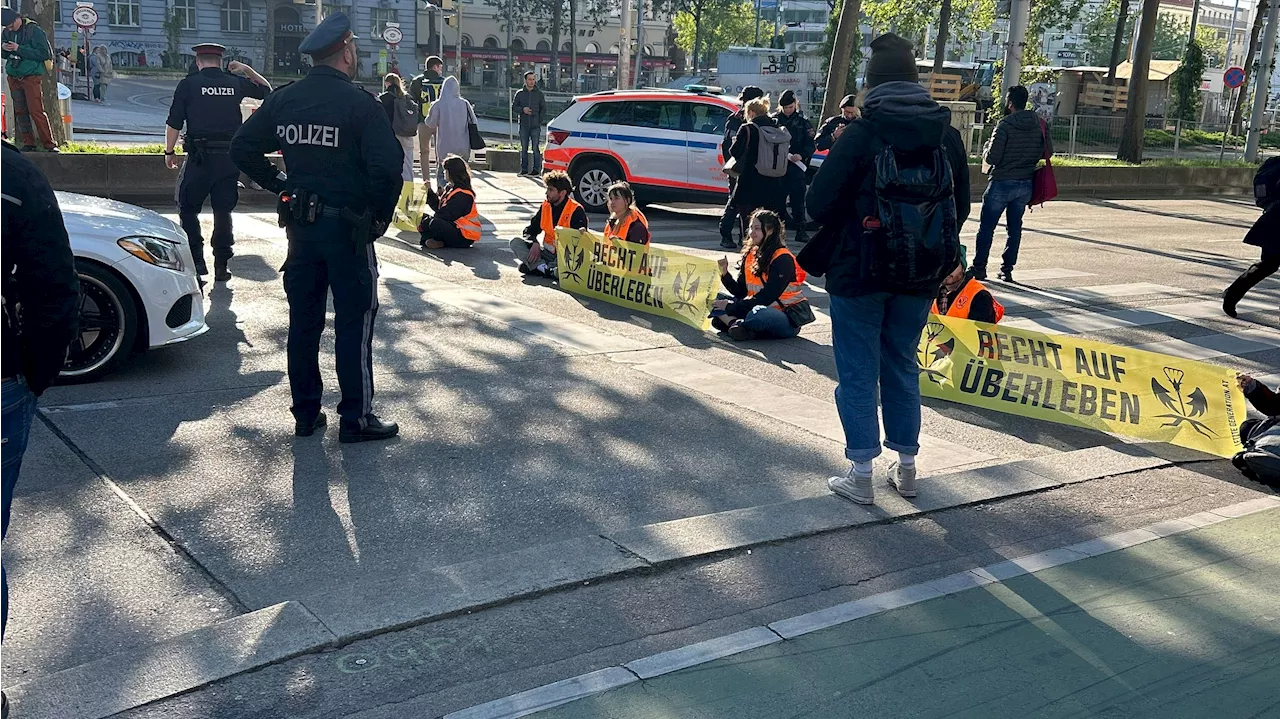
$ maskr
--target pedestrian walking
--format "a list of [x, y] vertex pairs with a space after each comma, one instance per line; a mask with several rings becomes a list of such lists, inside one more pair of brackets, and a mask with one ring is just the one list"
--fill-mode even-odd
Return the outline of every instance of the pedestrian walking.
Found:
[[[444, 79], [442, 75], [443, 61], [440, 57], [433, 55], [426, 58], [424, 72], [412, 78], [408, 92], [417, 104], [418, 120], [417, 134], [421, 177], [428, 181], [431, 155], [431, 148], [435, 141], [434, 130], [425, 123], [433, 102], [439, 99]], [[444, 159], [437, 148], [435, 156], [437, 165]]]
[[57, 58], [58, 81], [70, 88], [73, 84], [72, 64], [69, 55], [69, 50], [65, 49], [58, 50]]
[[808, 187], [808, 174], [809, 163], [815, 150], [815, 132], [812, 125], [799, 109], [798, 100], [793, 91], [785, 90], [779, 99], [779, 111], [773, 116], [776, 124], [790, 133], [787, 170], [784, 186], [789, 208], [786, 223], [795, 228], [797, 243], [806, 243], [808, 238], [805, 226], [807, 219], [805, 208], [805, 197]]
[[822, 124], [815, 139], [815, 150], [820, 151], [829, 151], [836, 141], [843, 133], [846, 126], [861, 115], [857, 106], [856, 97], [850, 93], [842, 99], [840, 107], [840, 114], [825, 120]]
[[181, 225], [186, 234], [200, 281], [208, 274], [200, 218], [206, 199], [210, 201], [214, 215], [214, 224], [210, 242], [214, 259], [214, 281], [224, 282], [232, 278], [228, 265], [233, 253], [234, 237], [231, 215], [238, 202], [239, 170], [229, 154], [232, 139], [242, 124], [241, 101], [245, 96], [263, 100], [271, 90], [269, 82], [249, 66], [236, 61], [229, 62], [227, 72], [220, 66], [226, 48], [217, 43], [202, 43], [192, 47], [199, 71], [179, 81], [172, 98], [166, 123], [165, 162], [169, 169], [179, 168], [175, 147], [185, 125], [184, 156], [175, 195]]
[[[770, 101], [768, 97], [760, 97], [747, 102], [745, 106], [745, 122], [739, 129], [730, 148], [729, 159], [726, 165], [737, 178], [729, 201], [742, 222], [757, 209], [770, 209], [781, 216], [785, 214], [785, 186], [787, 155], [790, 144], [789, 131], [777, 127], [775, 120], [769, 114]], [[769, 163], [765, 174], [761, 169], [765, 161]], [[765, 149], [762, 157], [761, 143], [765, 143]], [[741, 234], [746, 237], [745, 226]]]
[[990, 166], [990, 178], [983, 196], [973, 267], [974, 278], [985, 280], [987, 276], [986, 267], [995, 229], [1002, 215], [1006, 218], [1007, 239], [998, 279], [1013, 283], [1013, 270], [1018, 258], [1024, 213], [1032, 198], [1032, 178], [1041, 159], [1052, 156], [1052, 141], [1044, 124], [1034, 110], [1027, 109], [1028, 91], [1024, 86], [1013, 86], [1008, 90], [1005, 108], [1007, 114], [999, 123], [984, 154], [984, 162]]
[[94, 101], [104, 105], [109, 87], [115, 76], [113, 65], [105, 47], [100, 45], [94, 49], [90, 59], [90, 74], [93, 86]]
[[766, 210], [758, 210], [752, 214], [744, 251], [738, 266], [739, 273], [736, 279], [730, 272], [728, 259], [722, 257], [718, 262], [722, 284], [728, 293], [721, 293], [713, 305], [712, 325], [737, 341], [796, 337], [803, 325], [813, 321], [814, 315], [803, 290], [806, 277], [785, 242], [785, 225], [776, 213]]
[[644, 214], [636, 207], [633, 191], [628, 182], [620, 181], [611, 185], [607, 191], [607, 205], [609, 216], [604, 231], [605, 238], [621, 242], [627, 242], [648, 246], [651, 240], [648, 221]]
[[[465, 162], [469, 162], [471, 155], [470, 133], [468, 126], [477, 122], [474, 109], [470, 102], [461, 97], [459, 84], [456, 77], [451, 76], [444, 79], [438, 100], [432, 103], [426, 122], [435, 138], [437, 158], [455, 155]], [[436, 185], [438, 190], [443, 188], [446, 181], [443, 162], [438, 162]]]
[[459, 248], [469, 248], [479, 241], [481, 234], [481, 223], [467, 163], [460, 156], [448, 155], [442, 163], [447, 181], [439, 195], [428, 187], [427, 203], [433, 214], [424, 212], [419, 224], [420, 244], [424, 249]]
[[[2, 516], [0, 535], [7, 536], [14, 493], [38, 399], [62, 369], [69, 346], [75, 336], [79, 321], [80, 289], [69, 241], [56, 196], [47, 180], [34, 165], [6, 141], [0, 151], [0, 181], [3, 210], [0, 214], [0, 232], [3, 286], [2, 395], [3, 466], [2, 471]], [[0, 634], [8, 623], [7, 575], [0, 578]]]
[[[298, 50], [311, 56], [314, 65], [305, 77], [272, 93], [235, 136], [230, 153], [237, 166], [263, 187], [283, 194], [277, 208], [290, 242], [284, 268], [284, 287], [289, 306], [288, 365], [296, 436], [309, 436], [327, 423], [321, 404], [323, 390], [318, 358], [329, 290], [333, 294], [336, 366], [342, 399], [337, 409], [341, 418], [339, 439], [343, 443], [387, 439], [399, 433], [397, 424], [382, 421], [372, 412], [373, 386], [372, 340], [378, 304], [377, 264], [373, 241], [387, 229], [401, 191], [402, 150], [380, 104], [366, 91], [352, 84], [360, 54], [346, 13], [333, 12], [302, 41]], [[289, 175], [282, 176], [264, 154], [280, 150]]]
[[[721, 156], [726, 162], [731, 156], [731, 147], [740, 127], [746, 122], [745, 111], [746, 103], [765, 96], [763, 90], [756, 86], [747, 85], [743, 88], [738, 97], [741, 107], [726, 120], [725, 132], [721, 144]], [[736, 249], [739, 245], [733, 238], [734, 225], [739, 225], [739, 214], [732, 200], [738, 178], [733, 174], [728, 174], [729, 197], [719, 223], [719, 228], [721, 237], [720, 246], [727, 249]], [[738, 237], [743, 238], [744, 233], [740, 232]]]
[[874, 504], [872, 460], [881, 453], [877, 397], [883, 413], [884, 446], [898, 453], [898, 461], [890, 469], [890, 481], [902, 496], [915, 497], [921, 411], [916, 353], [922, 329], [941, 281], [959, 262], [959, 227], [970, 212], [967, 157], [961, 137], [950, 124], [950, 113], [921, 88], [912, 44], [891, 33], [873, 40], [865, 80], [867, 91], [862, 119], [851, 121], [816, 175], [807, 198], [810, 213], [824, 228], [824, 241], [808, 246], [800, 259], [807, 270], [814, 267], [804, 255], [822, 256], [830, 305], [834, 354], [838, 375], [835, 399], [846, 437], [845, 456], [853, 463], [845, 477], [832, 477], [827, 484], [835, 494], [862, 504]]
[[1244, 243], [1261, 248], [1260, 260], [1247, 268], [1225, 291], [1223, 297], [1223, 311], [1231, 317], [1237, 317], [1237, 305], [1251, 289], [1263, 280], [1280, 270], [1280, 157], [1273, 157], [1266, 160], [1255, 175], [1254, 183], [1256, 204], [1263, 209], [1262, 215], [1257, 219], [1244, 238]]
[[555, 279], [557, 275], [557, 252], [556, 248], [557, 228], [588, 230], [588, 219], [584, 208], [572, 198], [573, 184], [567, 172], [557, 170], [545, 173], [542, 178], [545, 189], [545, 198], [520, 237], [511, 240], [511, 248], [519, 263], [518, 269], [523, 274], [533, 274]]
[[408, 96], [403, 87], [402, 79], [398, 74], [388, 73], [384, 78], [384, 90], [378, 97], [404, 153], [404, 161], [402, 167], [402, 179], [411, 184], [414, 178], [413, 172], [414, 140], [417, 134], [418, 124], [417, 120], [418, 110], [415, 102]]
[[45, 66], [52, 61], [51, 47], [44, 31], [39, 25], [6, 6], [0, 12], [0, 22], [5, 27], [0, 37], [0, 46], [6, 58], [5, 72], [7, 76], [18, 139], [22, 150], [31, 151], [38, 147], [51, 152], [58, 151], [44, 106], [42, 78], [50, 70]]
[[[541, 90], [536, 85], [536, 74], [531, 71], [523, 75], [524, 87], [514, 95], [512, 106], [513, 111], [518, 119], [521, 153], [521, 169], [519, 174], [523, 176], [540, 176], [542, 172], [541, 133], [546, 113], [546, 100]], [[532, 147], [532, 160], [529, 156]]]

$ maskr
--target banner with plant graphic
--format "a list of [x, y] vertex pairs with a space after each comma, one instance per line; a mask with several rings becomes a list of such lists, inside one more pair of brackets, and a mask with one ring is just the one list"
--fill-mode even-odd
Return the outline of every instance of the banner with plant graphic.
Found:
[[920, 386], [924, 395], [1027, 417], [1090, 428], [1143, 439], [1165, 442], [1228, 458], [1241, 449], [1239, 424], [1246, 418], [1247, 407], [1233, 370], [1210, 364], [1068, 336], [1058, 336], [959, 319], [930, 315], [919, 345]]
[[585, 296], [599, 299], [635, 310], [671, 318], [700, 329], [707, 329], [710, 325], [709, 314], [719, 285], [719, 273], [716, 261], [675, 251], [608, 239], [588, 231], [558, 229], [556, 233], [560, 288]]
[[416, 232], [423, 212], [426, 206], [427, 185], [422, 181], [418, 180], [403, 183], [401, 194], [394, 211], [392, 225], [401, 230], [412, 232]]

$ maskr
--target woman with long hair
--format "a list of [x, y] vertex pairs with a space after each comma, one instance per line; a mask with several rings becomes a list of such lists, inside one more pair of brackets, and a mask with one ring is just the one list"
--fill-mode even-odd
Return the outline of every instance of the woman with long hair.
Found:
[[729, 293], [720, 296], [713, 305], [712, 324], [735, 340], [793, 338], [813, 317], [812, 310], [802, 290], [806, 276], [785, 244], [786, 228], [776, 212], [757, 209], [750, 218], [737, 278], [730, 275], [728, 258], [718, 260], [722, 283]]
[[467, 163], [458, 155], [448, 155], [442, 164], [446, 183], [440, 195], [428, 187], [427, 202], [434, 214], [424, 212], [418, 230], [421, 236], [420, 245], [427, 249], [454, 248], [469, 248], [480, 239], [481, 228], [478, 210]]
[[413, 182], [413, 159], [415, 152], [414, 140], [417, 134], [417, 108], [412, 99], [408, 97], [405, 91], [402, 78], [397, 73], [387, 73], [384, 78], [384, 90], [378, 97], [405, 155], [402, 166], [402, 179], [407, 182]]
[[762, 132], [778, 133], [777, 122], [769, 116], [770, 99], [766, 96], [748, 101], [744, 108], [745, 121], [739, 129], [730, 147], [730, 157], [734, 158], [738, 176], [729, 202], [738, 212], [743, 221], [742, 236], [747, 234], [745, 220], [757, 209], [768, 209], [783, 215], [786, 192], [782, 177], [770, 177], [762, 175], [757, 168], [756, 163]]
[[609, 219], [606, 224], [604, 232], [605, 237], [645, 245], [649, 244], [651, 239], [647, 217], [636, 207], [633, 190], [627, 182], [619, 181], [611, 185], [607, 191], [607, 205], [609, 212]]
[[104, 45], [95, 47], [90, 58], [90, 74], [93, 84], [93, 101], [104, 104], [108, 88], [114, 77], [114, 69], [109, 55]]

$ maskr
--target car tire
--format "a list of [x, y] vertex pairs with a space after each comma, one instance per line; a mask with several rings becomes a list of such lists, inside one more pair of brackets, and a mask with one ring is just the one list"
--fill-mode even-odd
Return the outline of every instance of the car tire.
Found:
[[617, 164], [604, 160], [589, 160], [574, 168], [572, 179], [575, 188], [574, 192], [575, 198], [587, 211], [597, 213], [607, 213], [607, 188], [612, 184], [624, 178]]
[[80, 323], [79, 331], [69, 350], [67, 360], [59, 379], [61, 383], [92, 382], [115, 371], [131, 356], [139, 331], [139, 315], [133, 294], [121, 279], [111, 271], [95, 263], [77, 259], [77, 273], [81, 284]]

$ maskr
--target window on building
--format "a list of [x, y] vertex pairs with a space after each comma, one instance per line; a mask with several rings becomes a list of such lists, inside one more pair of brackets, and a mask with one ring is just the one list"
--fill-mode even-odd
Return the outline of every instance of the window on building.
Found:
[[399, 23], [397, 9], [371, 8], [372, 35], [376, 38], [381, 38], [388, 22]]
[[221, 29], [226, 32], [250, 32], [251, 28], [249, 5], [246, 0], [225, 0], [220, 9]]
[[510, 47], [512, 51], [522, 51], [526, 49], [525, 41], [520, 38], [513, 38]]
[[122, 26], [140, 26], [140, 9], [139, 0], [107, 0], [108, 24]]
[[340, 12], [349, 16], [350, 17], [351, 13], [349, 5], [333, 4], [325, 1], [322, 5], [322, 17], [326, 18], [335, 13]]
[[551, 48], [550, 42], [544, 39], [545, 40], [539, 40], [536, 46], [536, 50], [540, 52], [549, 52]]
[[60, 23], [62, 20], [62, 15], [61, 8], [62, 2], [60, 0], [55, 3], [54, 14], [54, 21]]
[[466, 48], [472, 47], [473, 41], [469, 35], [463, 35], [461, 39], [461, 46]]
[[196, 17], [195, 0], [172, 0], [171, 12], [177, 16], [180, 22], [180, 27], [184, 30], [192, 30], [196, 29]]
[[583, 53], [599, 53], [599, 47], [596, 43], [592, 42], [587, 44], [584, 48]]
[[562, 52], [569, 53], [573, 51], [573, 42], [565, 42], [562, 47]]
[[485, 38], [483, 42], [483, 47], [487, 49], [495, 49], [499, 47], [497, 38], [493, 36], [490, 36]]

